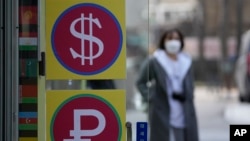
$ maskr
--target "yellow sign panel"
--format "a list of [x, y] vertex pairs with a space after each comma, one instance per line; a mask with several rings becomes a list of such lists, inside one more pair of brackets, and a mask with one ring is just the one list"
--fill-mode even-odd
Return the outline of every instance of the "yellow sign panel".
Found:
[[77, 90], [79, 91], [48, 91], [46, 97], [46, 123], [47, 141], [72, 141], [84, 139], [95, 140], [121, 141], [125, 141], [125, 111], [126, 113], [125, 104], [125, 92], [122, 90], [103, 90], [83, 91]]
[[125, 0], [93, 0], [89, 1], [83, 0], [46, 0], [46, 65], [46, 79], [52, 80], [53, 79], [124, 79], [126, 76], [126, 66], [125, 61], [126, 57], [125, 52], [126, 48], [125, 19]]

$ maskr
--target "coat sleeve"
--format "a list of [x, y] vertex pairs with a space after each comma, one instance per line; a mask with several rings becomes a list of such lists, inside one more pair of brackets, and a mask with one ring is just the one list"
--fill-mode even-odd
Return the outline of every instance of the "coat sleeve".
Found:
[[148, 100], [148, 95], [149, 97], [148, 93], [149, 91], [148, 87], [149, 88], [147, 84], [153, 79], [153, 70], [152, 70], [153, 68], [151, 64], [152, 64], [152, 58], [150, 58], [146, 60], [142, 65], [140, 69], [136, 83], [136, 85], [143, 98], [144, 102], [147, 102]]
[[193, 71], [194, 67], [193, 69], [193, 64], [192, 62], [191, 66], [189, 74], [190, 72], [190, 78], [191, 82], [190, 80], [191, 86], [191, 92], [194, 93], [194, 79], [195, 81], [194, 74], [194, 69]]

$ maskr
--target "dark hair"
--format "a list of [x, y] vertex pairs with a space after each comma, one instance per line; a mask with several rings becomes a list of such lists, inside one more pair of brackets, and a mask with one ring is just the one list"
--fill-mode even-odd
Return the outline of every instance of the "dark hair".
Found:
[[164, 43], [165, 39], [169, 34], [173, 34], [175, 32], [179, 35], [181, 44], [181, 50], [183, 50], [184, 46], [184, 37], [182, 33], [177, 29], [170, 29], [172, 30], [168, 30], [164, 32], [160, 39], [158, 47], [160, 48], [158, 49], [166, 49], [164, 47]]

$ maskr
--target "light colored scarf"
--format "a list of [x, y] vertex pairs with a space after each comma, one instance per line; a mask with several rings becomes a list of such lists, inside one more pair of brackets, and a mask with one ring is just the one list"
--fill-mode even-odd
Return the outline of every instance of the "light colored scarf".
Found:
[[[183, 81], [191, 65], [192, 60], [191, 59], [188, 55], [183, 52], [180, 52], [177, 56], [177, 60], [175, 61], [168, 57], [165, 51], [166, 50], [161, 50], [159, 49], [155, 51], [153, 55], [155, 57], [159, 63], [163, 68], [168, 76], [169, 79], [171, 80], [173, 91], [182, 92], [182, 88], [180, 88]], [[179, 79], [176, 79], [177, 78]]]

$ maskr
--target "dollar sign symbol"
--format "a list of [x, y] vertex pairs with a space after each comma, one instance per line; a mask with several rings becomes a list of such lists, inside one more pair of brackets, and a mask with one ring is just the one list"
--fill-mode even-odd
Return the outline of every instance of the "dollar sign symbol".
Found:
[[[70, 51], [74, 59], [80, 58], [81, 60], [81, 65], [85, 65], [85, 60], [89, 60], [89, 64], [92, 65], [93, 65], [93, 60], [98, 57], [102, 54], [104, 49], [103, 42], [98, 38], [94, 36], [93, 35], [93, 23], [97, 25], [100, 28], [102, 28], [98, 18], [94, 18], [94, 20], [91, 12], [89, 15], [89, 17], [84, 17], [84, 14], [81, 14], [81, 17], [73, 21], [70, 26], [70, 31], [72, 35], [80, 39], [81, 39], [81, 53], [77, 53], [71, 46]], [[90, 42], [89, 51], [89, 56], [85, 56], [85, 50], [84, 41], [87, 40]], [[84, 27], [84, 21], [86, 20], [90, 21], [89, 22], [89, 34], [85, 34]], [[96, 43], [98, 46], [98, 51], [94, 56], [93, 51], [93, 43]], [[77, 32], [75, 28], [75, 27], [78, 22], [82, 23], [81, 24], [81, 32]]]

